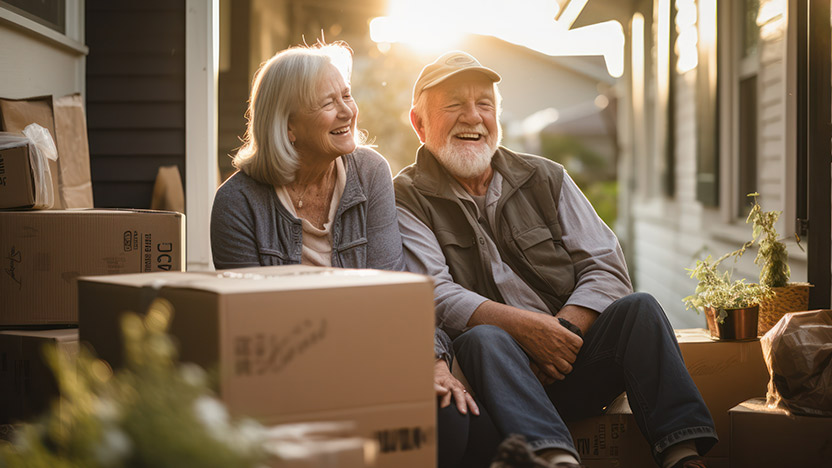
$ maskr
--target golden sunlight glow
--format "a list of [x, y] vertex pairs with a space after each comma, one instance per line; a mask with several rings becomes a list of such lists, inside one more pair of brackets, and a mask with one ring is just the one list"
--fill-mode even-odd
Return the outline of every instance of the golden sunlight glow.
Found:
[[511, 3], [500, 0], [423, 0], [417, 3], [410, 0], [390, 0], [388, 16], [375, 18], [370, 23], [370, 38], [377, 43], [391, 43], [400, 42], [423, 51], [451, 50], [466, 33], [490, 36], [552, 56], [591, 55], [604, 57], [609, 74], [615, 78], [623, 75], [625, 35], [619, 21], [612, 20], [575, 29], [569, 29], [586, 4], [587, 0], [571, 0], [562, 11], [559, 20], [554, 20], [560, 10], [555, 0], [517, 0]]
[[557, 109], [550, 107], [536, 112], [525, 118], [522, 122], [522, 130], [525, 135], [537, 135], [544, 129], [559, 119], [560, 115]]
[[698, 23], [699, 27], [699, 42], [703, 52], [703, 56], [706, 60], [708, 79], [708, 83], [715, 84], [717, 79], [717, 55], [716, 51], [717, 31], [717, 0], [699, 0], [699, 19]]
[[785, 29], [785, 12], [786, 8], [784, 0], [764, 0], [760, 5], [757, 18], [756, 23], [760, 28], [760, 36], [764, 39], [772, 39], [781, 35]]
[[642, 14], [637, 12], [633, 16], [631, 24], [631, 32], [632, 42], [631, 46], [632, 64], [632, 85], [633, 107], [636, 117], [639, 117], [644, 106], [644, 67], [645, 63], [644, 40], [644, 18]]
[[676, 66], [678, 72], [682, 74], [694, 69], [698, 64], [698, 33], [696, 25], [697, 21], [697, 8], [694, 0], [676, 0], [675, 6], [677, 11], [676, 22], [677, 37], [675, 47], [675, 52], [678, 58]]
[[669, 55], [670, 21], [670, 0], [658, 0], [657, 11], [657, 55], [656, 59], [657, 75], [657, 90], [662, 105], [666, 102], [669, 91]]
[[558, 22], [564, 25], [568, 29], [573, 25], [578, 16], [585, 6], [588, 0], [570, 0], [566, 7], [558, 18]]

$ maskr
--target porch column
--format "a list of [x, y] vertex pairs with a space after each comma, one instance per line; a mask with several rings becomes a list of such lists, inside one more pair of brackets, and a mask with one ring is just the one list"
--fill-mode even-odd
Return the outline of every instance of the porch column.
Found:
[[187, 270], [213, 270], [209, 233], [210, 213], [214, 195], [218, 182], [217, 143], [217, 99], [219, 34], [218, 21], [219, 0], [186, 0], [186, 142], [186, 178]]

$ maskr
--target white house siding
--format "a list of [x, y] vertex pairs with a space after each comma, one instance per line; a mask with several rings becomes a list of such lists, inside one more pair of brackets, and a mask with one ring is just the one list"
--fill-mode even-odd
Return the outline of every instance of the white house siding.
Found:
[[[53, 95], [57, 97], [74, 93], [84, 93], [85, 48], [83, 44], [83, 6], [77, 1], [68, 0], [67, 9], [72, 13], [67, 16], [66, 35], [50, 32], [46, 28], [0, 7], [0, 68], [0, 98], [20, 98], [44, 95]], [[57, 36], [63, 36], [63, 43], [50, 39]], [[39, 31], [45, 31], [49, 36], [42, 35]], [[26, 27], [31, 25], [33, 30]]]
[[[694, 258], [710, 254], [715, 257], [738, 248], [751, 235], [751, 227], [744, 223], [744, 213], [737, 213], [725, 208], [705, 208], [696, 200], [696, 70], [674, 77], [676, 86], [673, 98], [675, 109], [675, 176], [676, 191], [674, 197], [647, 198], [638, 195], [632, 199], [632, 263], [630, 267], [637, 290], [652, 293], [664, 307], [674, 327], [679, 328], [704, 326], [704, 318], [685, 309], [682, 298], [692, 293], [697, 282], [689, 278], [685, 269], [692, 266]], [[760, 200], [766, 210], [785, 210], [777, 229], [784, 235], [791, 233], [794, 207], [786, 206], [787, 194], [795, 190], [793, 163], [787, 158], [793, 158], [794, 151], [787, 137], [786, 45], [784, 35], [760, 42], [758, 60], [758, 190], [761, 195]], [[789, 241], [793, 281], [806, 281], [806, 255]], [[752, 263], [756, 251], [749, 251], [734, 267], [734, 277], [745, 277], [752, 281], [757, 278], [760, 269]], [[735, 183], [722, 184], [722, 204], [730, 203], [731, 195], [724, 190], [735, 190]], [[634, 174], [636, 188], [645, 182], [645, 176], [654, 177], [658, 175]], [[723, 172], [720, 177], [735, 177]], [[636, 159], [650, 156], [635, 154]], [[634, 161], [634, 167], [640, 167], [639, 161]], [[722, 154], [722, 158], [738, 156]]]
[[[699, 234], [702, 226], [700, 204], [696, 201], [695, 184], [696, 170], [695, 71], [675, 76], [676, 93], [673, 97], [675, 108], [675, 165], [676, 195], [674, 199], [655, 198], [651, 199], [640, 197], [633, 208], [633, 244], [635, 265], [631, 265], [636, 290], [652, 293], [664, 308], [675, 328], [699, 327], [704, 325], [704, 319], [690, 311], [686, 311], [681, 299], [690, 293], [695, 283], [686, 276], [685, 268], [689, 267], [694, 253], [704, 245], [704, 239]], [[637, 178], [643, 181], [649, 174], [640, 174]]]

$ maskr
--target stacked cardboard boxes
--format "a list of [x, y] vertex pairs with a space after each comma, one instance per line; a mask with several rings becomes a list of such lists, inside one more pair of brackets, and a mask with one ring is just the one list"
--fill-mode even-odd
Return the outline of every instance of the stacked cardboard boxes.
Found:
[[[57, 395], [57, 386], [43, 357], [43, 349], [47, 344], [65, 350], [78, 349], [77, 280], [78, 276], [184, 269], [184, 217], [178, 213], [131, 210], [93, 210], [85, 114], [80, 94], [57, 99], [47, 96], [18, 100], [0, 99], [0, 129], [7, 133], [0, 134], [0, 209], [12, 209], [16, 211], [0, 211], [0, 330], [0, 387], [0, 424], [29, 420], [47, 408], [51, 399]], [[31, 124], [39, 124], [43, 138], [34, 143], [19, 133]], [[34, 157], [44, 142], [55, 145], [57, 159]], [[31, 208], [50, 208], [55, 211], [38, 211]]]
[[732, 434], [729, 413], [730, 409], [747, 399], [765, 395], [769, 376], [765, 365], [759, 340], [741, 341], [719, 341], [712, 338], [706, 329], [684, 329], [675, 331], [686, 366], [710, 411], [714, 421], [719, 440], [718, 444], [706, 455], [713, 466], [728, 466], [729, 450]]
[[49, 401], [57, 395], [57, 388], [42, 355], [44, 344], [51, 343], [66, 347], [78, 346], [77, 278], [82, 275], [92, 275], [149, 271], [182, 270], [184, 266], [184, 216], [178, 213], [131, 210], [67, 210], [63, 211], [30, 211], [0, 212], [0, 299], [0, 328], [5, 329], [0, 335], [0, 373], [5, 375], [0, 381], [0, 424], [30, 419], [46, 409]]
[[[749, 398], [765, 394], [768, 375], [763, 359], [759, 341], [718, 341], [713, 339], [706, 329], [684, 329], [675, 331], [686, 366], [712, 415], [719, 438], [718, 444], [707, 454], [706, 459], [710, 468], [729, 468], [729, 451], [733, 434], [729, 412], [731, 408]], [[646, 467], [655, 465], [650, 447], [639, 430], [625, 394], [613, 402], [601, 416], [568, 423], [575, 446], [581, 456], [581, 462], [590, 468]]]
[[219, 371], [218, 393], [233, 414], [254, 417], [267, 424], [319, 421], [343, 421], [355, 424], [356, 435], [379, 442], [378, 466], [385, 467], [429, 467], [435, 464], [436, 450], [435, 401], [432, 383], [434, 309], [432, 281], [427, 277], [405, 273], [288, 266], [256, 268], [218, 273], [159, 273], [90, 277], [78, 280], [81, 341], [92, 343], [99, 356], [118, 366], [122, 359], [119, 319], [123, 311], [144, 311], [150, 302], [158, 297], [170, 301], [174, 309], [170, 332], [179, 344], [180, 358]]
[[770, 408], [765, 405], [765, 400], [761, 398], [746, 401], [730, 409], [731, 429], [730, 456], [730, 467], [735, 468], [827, 467], [832, 466], [832, 418], [793, 415], [783, 408]]

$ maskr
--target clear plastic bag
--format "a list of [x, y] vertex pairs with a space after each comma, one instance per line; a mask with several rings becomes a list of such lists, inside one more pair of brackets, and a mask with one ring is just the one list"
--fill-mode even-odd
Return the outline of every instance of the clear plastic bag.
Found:
[[794, 414], [816, 416], [832, 416], [832, 310], [817, 310], [806, 312], [788, 313], [768, 332], [762, 337], [761, 342], [764, 358], [770, 374], [767, 396], [767, 405], [771, 407], [781, 404]]
[[14, 133], [0, 132], [0, 149], [4, 149], [29, 145], [28, 153], [35, 191], [35, 204], [31, 207], [35, 209], [47, 209], [53, 207], [55, 195], [53, 191], [52, 176], [48, 160], [57, 161], [57, 149], [49, 131], [37, 124], [30, 124], [23, 131], [24, 136]]

